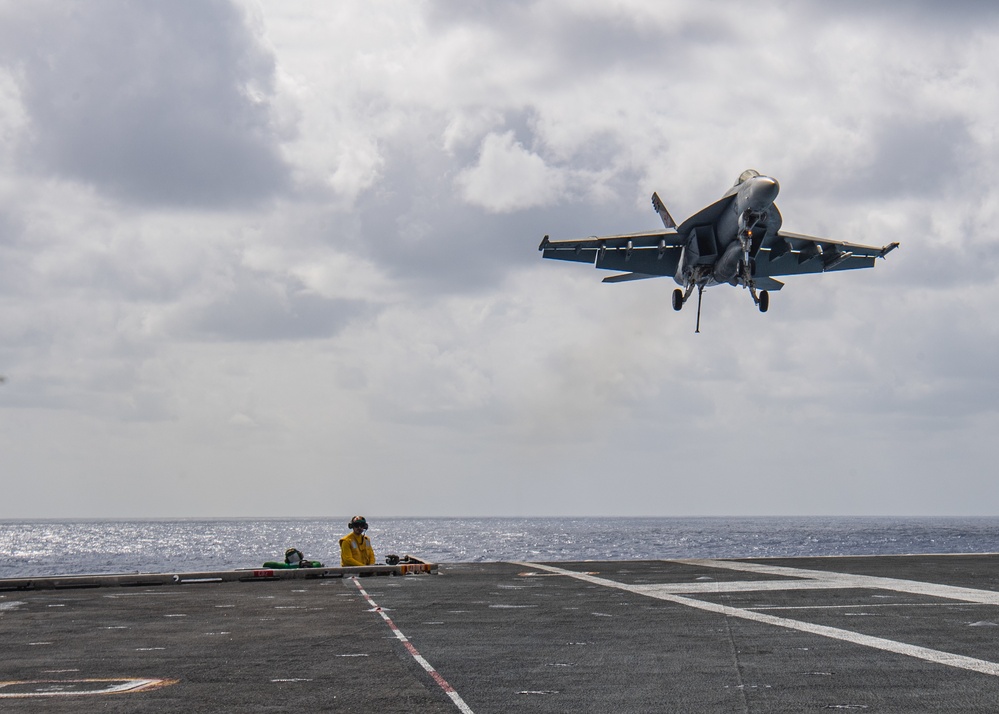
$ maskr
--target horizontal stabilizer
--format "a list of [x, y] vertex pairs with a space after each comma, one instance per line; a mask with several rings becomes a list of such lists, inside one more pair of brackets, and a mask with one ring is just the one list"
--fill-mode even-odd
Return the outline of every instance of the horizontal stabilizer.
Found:
[[783, 287], [784, 283], [768, 277], [757, 277], [753, 279], [756, 288], [769, 291], [778, 291]]
[[642, 273], [626, 273], [607, 277], [601, 281], [605, 283], [615, 283], [646, 279], [664, 277], [661, 275], [657, 275]]

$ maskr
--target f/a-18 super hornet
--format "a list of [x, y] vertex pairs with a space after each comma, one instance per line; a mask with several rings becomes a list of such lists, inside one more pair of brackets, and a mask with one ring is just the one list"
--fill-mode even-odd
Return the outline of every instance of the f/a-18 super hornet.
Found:
[[871, 267], [899, 245], [896, 241], [880, 248], [781, 231], [782, 218], [774, 202], [780, 188], [776, 180], [751, 169], [743, 172], [722, 198], [691, 216], [678, 226], [656, 193], [652, 197], [652, 204], [664, 224], [664, 230], [572, 240], [551, 241], [546, 234], [539, 247], [545, 258], [591, 263], [598, 268], [625, 272], [605, 278], [603, 282], [612, 283], [671, 275], [681, 287], [673, 291], [672, 307], [679, 312], [696, 287], [698, 294], [697, 322], [695, 331], [699, 332], [701, 295], [705, 287], [724, 284], [747, 288], [760, 311], [765, 313], [769, 307], [769, 291], [778, 291], [784, 285], [773, 277]]

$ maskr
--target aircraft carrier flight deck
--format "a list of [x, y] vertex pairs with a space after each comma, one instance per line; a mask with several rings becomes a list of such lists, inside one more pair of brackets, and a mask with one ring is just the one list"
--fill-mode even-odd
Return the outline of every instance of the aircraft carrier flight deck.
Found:
[[999, 554], [768, 559], [446, 564], [420, 575], [353, 577], [352, 572], [246, 582], [208, 574], [160, 581], [61, 581], [56, 588], [0, 580], [0, 712], [475, 712], [994, 712], [999, 710]]

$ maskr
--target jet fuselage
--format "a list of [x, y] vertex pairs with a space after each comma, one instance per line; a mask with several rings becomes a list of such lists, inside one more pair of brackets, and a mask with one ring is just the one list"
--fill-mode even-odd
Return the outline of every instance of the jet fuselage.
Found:
[[[740, 262], [755, 255], [767, 233], [775, 233], [780, 229], [782, 221], [779, 212], [773, 204], [780, 188], [776, 180], [750, 170], [743, 173], [736, 184], [715, 204], [704, 209], [685, 221], [679, 228], [682, 237], [685, 230], [690, 233], [674, 278], [677, 283], [684, 286], [689, 284], [691, 276], [697, 273], [698, 266], [703, 266], [698, 277], [707, 279], [707, 285], [728, 283], [736, 286], [740, 272]], [[721, 211], [716, 208], [725, 203]]]

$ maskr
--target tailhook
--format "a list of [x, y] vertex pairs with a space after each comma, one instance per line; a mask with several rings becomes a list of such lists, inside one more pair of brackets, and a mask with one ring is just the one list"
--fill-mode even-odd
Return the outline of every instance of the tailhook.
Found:
[[704, 286], [703, 284], [698, 284], [698, 304], [696, 322], [695, 330], [695, 334], [699, 334], [699, 326], [701, 310], [701, 303]]

